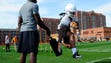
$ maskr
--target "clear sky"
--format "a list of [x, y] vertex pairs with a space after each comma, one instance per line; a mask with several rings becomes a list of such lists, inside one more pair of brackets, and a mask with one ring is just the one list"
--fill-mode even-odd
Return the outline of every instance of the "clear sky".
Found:
[[[106, 25], [109, 27], [111, 27], [111, 0], [38, 0], [39, 10], [40, 15], [41, 17], [52, 18], [59, 18], [59, 15], [58, 14], [62, 12], [64, 12], [64, 7], [65, 9], [66, 4], [71, 3], [72, 3], [76, 5], [77, 10], [84, 11], [91, 11], [93, 10], [97, 13], [101, 13], [105, 15], [106, 17]], [[21, 6], [25, 3], [26, 3], [27, 0], [0, 0], [0, 28], [17, 28], [17, 22], [18, 12]]]

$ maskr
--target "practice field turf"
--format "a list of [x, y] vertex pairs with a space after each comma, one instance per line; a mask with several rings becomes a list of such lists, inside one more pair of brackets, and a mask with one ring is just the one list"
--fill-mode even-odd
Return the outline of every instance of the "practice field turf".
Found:
[[[84, 42], [80, 43], [77, 43], [77, 48], [78, 48], [80, 55], [81, 53], [82, 58], [78, 59], [76, 59], [72, 58], [72, 52], [71, 50], [64, 47], [63, 48], [63, 54], [61, 56], [57, 57], [56, 58], [55, 54], [51, 51], [50, 46], [49, 44], [40, 44], [39, 49], [38, 58], [37, 62], [40, 63], [111, 63], [111, 43], [110, 41], [108, 42], [96, 42], [90, 43], [90, 42], [88, 43]], [[13, 46], [11, 46], [11, 52], [5, 52], [5, 49], [4, 51], [5, 46], [0, 46], [0, 63], [19, 63], [19, 60], [20, 54], [15, 51], [14, 50]], [[29, 63], [29, 54], [27, 58], [27, 63]]]

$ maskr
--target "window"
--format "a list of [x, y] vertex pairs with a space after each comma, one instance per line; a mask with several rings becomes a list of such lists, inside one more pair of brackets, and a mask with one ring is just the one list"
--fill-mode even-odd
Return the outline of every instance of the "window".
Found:
[[96, 17], [94, 16], [92, 16], [92, 28], [95, 28], [96, 26]]
[[87, 25], [86, 16], [83, 17], [84, 23], [84, 29], [88, 28], [87, 27]]

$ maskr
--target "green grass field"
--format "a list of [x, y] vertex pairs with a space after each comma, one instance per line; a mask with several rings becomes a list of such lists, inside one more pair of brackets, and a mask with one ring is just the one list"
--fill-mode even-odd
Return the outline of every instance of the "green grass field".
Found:
[[[76, 59], [72, 58], [72, 52], [71, 50], [64, 47], [63, 48], [63, 54], [61, 56], [57, 57], [55, 55], [52, 51], [51, 53], [50, 46], [49, 44], [41, 44], [39, 48], [38, 58], [37, 62], [40, 63], [111, 63], [111, 42], [99, 42], [89, 43], [83, 42], [81, 43], [77, 43], [77, 47], [79, 51], [79, 52], [82, 56], [82, 58], [78, 59]], [[19, 63], [19, 60], [20, 54], [15, 51], [14, 50], [12, 45], [11, 47], [11, 52], [5, 52], [4, 48], [6, 47], [4, 46], [0, 46], [0, 63]], [[27, 58], [27, 63], [29, 63], [29, 54]]]

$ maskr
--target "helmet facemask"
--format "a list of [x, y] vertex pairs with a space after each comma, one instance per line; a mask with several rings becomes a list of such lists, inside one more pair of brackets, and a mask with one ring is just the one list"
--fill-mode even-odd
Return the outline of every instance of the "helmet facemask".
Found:
[[71, 17], [75, 17], [73, 16], [77, 13], [75, 12], [67, 12], [65, 13]]

